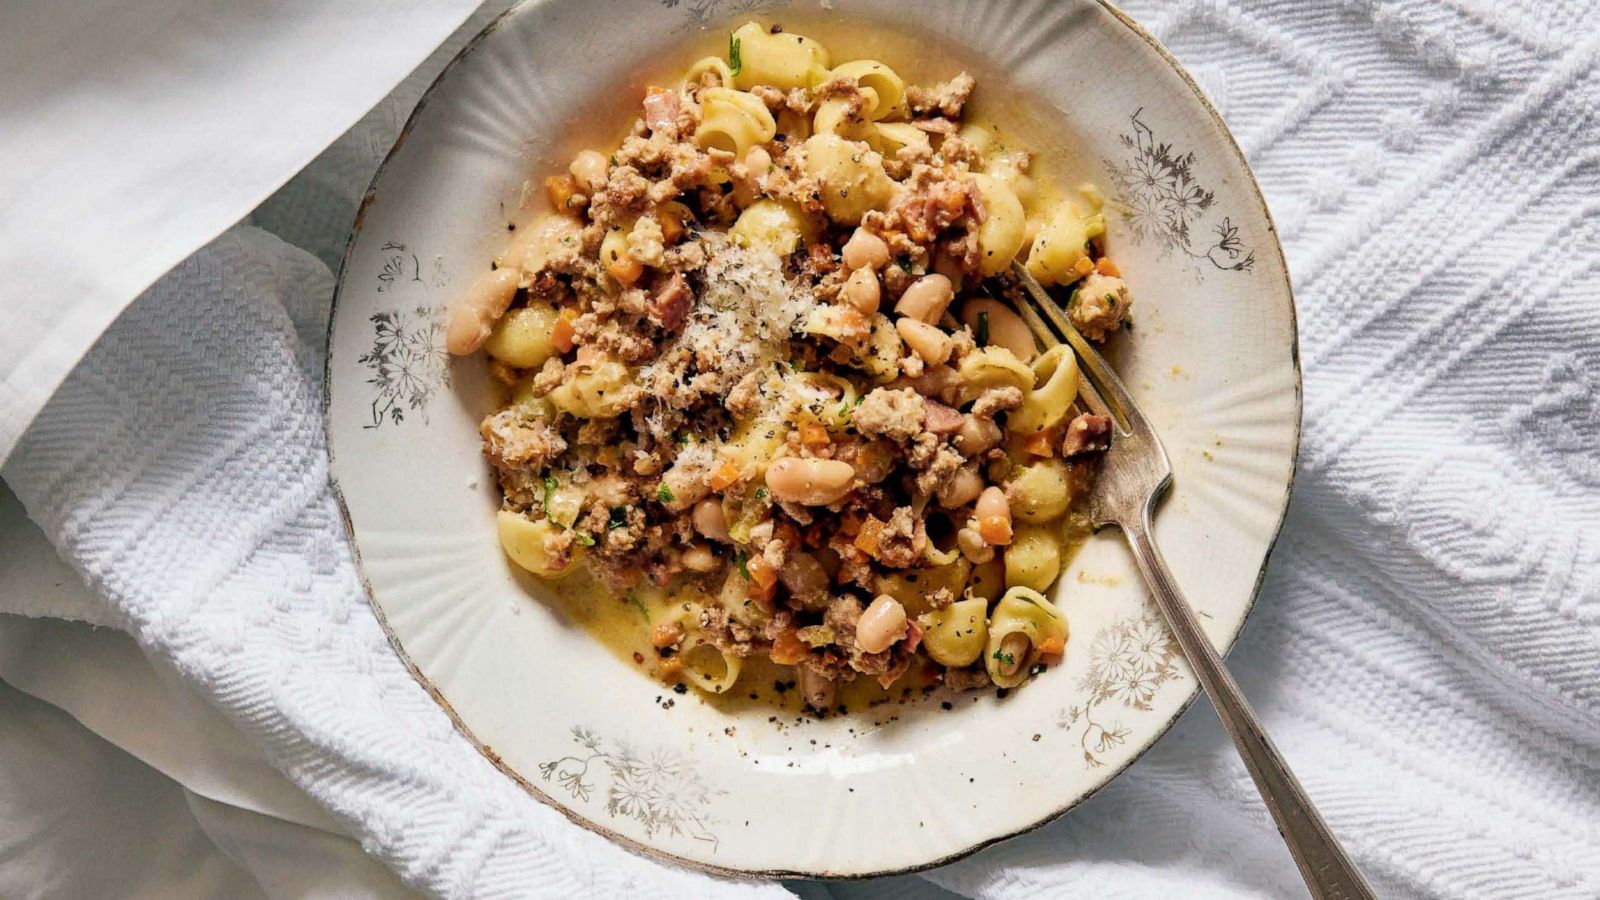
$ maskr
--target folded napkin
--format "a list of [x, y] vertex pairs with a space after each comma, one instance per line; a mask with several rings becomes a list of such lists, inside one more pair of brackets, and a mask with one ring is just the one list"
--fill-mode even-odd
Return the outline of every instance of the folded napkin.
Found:
[[[1594, 144], [1600, 98], [1600, 40], [1593, 3], [1557, 7], [1371, 0], [1322, 5], [1192, 0], [1132, 8], [1190, 66], [1250, 154], [1279, 224], [1297, 283], [1306, 392], [1305, 443], [1293, 507], [1260, 601], [1229, 663], [1322, 810], [1384, 897], [1600, 897], [1600, 334], [1600, 158]], [[713, 880], [628, 855], [528, 798], [470, 749], [399, 665], [364, 604], [326, 483], [317, 354], [347, 214], [421, 82], [410, 82], [252, 219], [172, 271], [127, 311], [41, 413], [2, 472], [34, 518], [149, 652], [167, 657], [286, 772], [414, 885], [447, 896], [779, 894], [778, 888]], [[874, 886], [914, 897], [931, 881], [968, 896], [1281, 897], [1300, 893], [1297, 874], [1208, 706], [1201, 702], [1131, 771], [1060, 822], [947, 867]]]

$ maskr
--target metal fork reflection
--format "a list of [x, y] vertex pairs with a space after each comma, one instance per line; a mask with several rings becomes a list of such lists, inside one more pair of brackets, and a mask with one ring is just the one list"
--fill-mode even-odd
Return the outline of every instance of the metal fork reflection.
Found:
[[1089, 498], [1088, 512], [1095, 526], [1117, 525], [1126, 536], [1138, 567], [1177, 642], [1235, 744], [1293, 856], [1312, 895], [1318, 898], [1372, 898], [1372, 890], [1336, 839], [1269, 738], [1195, 616], [1153, 540], [1153, 518], [1157, 505], [1172, 483], [1171, 464], [1157, 434], [1105, 360], [1077, 331], [1068, 315], [1019, 262], [1011, 266], [1030, 302], [1016, 310], [1046, 347], [1064, 342], [1072, 348], [1080, 366], [1080, 398], [1093, 414], [1111, 417], [1113, 434]]

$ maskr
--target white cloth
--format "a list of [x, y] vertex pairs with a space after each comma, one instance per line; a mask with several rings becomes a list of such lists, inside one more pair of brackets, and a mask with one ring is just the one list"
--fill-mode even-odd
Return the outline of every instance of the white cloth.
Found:
[[146, 0], [134, 4], [109, 0], [22, 0], [0, 4], [0, 267], [0, 307], [8, 315], [0, 336], [0, 461], [8, 455], [24, 428], [91, 344], [137, 294], [178, 262], [244, 216], [356, 121], [459, 25], [479, 0], [233, 0]]
[[[1595, 155], [1600, 56], [1595, 7], [1357, 0], [1339, 5], [1147, 0], [1130, 6], [1194, 71], [1250, 154], [1279, 224], [1296, 281], [1306, 379], [1305, 442], [1295, 501], [1259, 605], [1230, 663], [1319, 806], [1385, 897], [1600, 897], [1600, 468], [1593, 449], [1600, 441], [1600, 158]], [[762, 886], [711, 881], [628, 856], [531, 801], [474, 755], [396, 663], [363, 605], [324, 483], [315, 359], [331, 276], [317, 260], [258, 230], [239, 228], [182, 265], [130, 309], [42, 412], [3, 473], [38, 522], [147, 650], [166, 659], [372, 851], [420, 888], [448, 895], [761, 893]], [[970, 896], [1287, 896], [1299, 892], [1297, 875], [1209, 708], [1202, 702], [1135, 768], [1060, 822], [923, 877]], [[411, 82], [253, 218], [327, 261], [335, 256], [348, 211], [418, 84]], [[902, 877], [871, 886], [912, 896], [925, 881]]]

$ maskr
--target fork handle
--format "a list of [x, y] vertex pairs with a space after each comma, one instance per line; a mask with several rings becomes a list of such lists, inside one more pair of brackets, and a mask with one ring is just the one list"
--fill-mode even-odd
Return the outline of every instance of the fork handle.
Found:
[[1350, 900], [1375, 897], [1371, 889], [1325, 823], [1257, 719], [1254, 712], [1201, 627], [1152, 538], [1151, 504], [1145, 506], [1138, 522], [1121, 523], [1138, 566], [1183, 653], [1211, 701], [1233, 741], [1290, 850], [1313, 897], [1328, 900]]

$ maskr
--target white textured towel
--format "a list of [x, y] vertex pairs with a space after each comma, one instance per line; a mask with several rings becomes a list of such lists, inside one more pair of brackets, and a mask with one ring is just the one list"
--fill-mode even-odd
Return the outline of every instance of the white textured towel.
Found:
[[[1294, 502], [1265, 590], [1230, 663], [1315, 800], [1384, 896], [1600, 898], [1600, 142], [1600, 40], [1594, 3], [1362, 0], [1337, 4], [1185, 0], [1129, 5], [1193, 70], [1249, 153], [1279, 223], [1297, 285], [1306, 379], [1305, 446]], [[293, 778], [414, 884], [447, 896], [777, 894], [778, 888], [713, 881], [627, 855], [531, 800], [477, 756], [397, 663], [364, 605], [325, 482], [317, 361], [336, 257], [359, 191], [438, 58], [255, 216], [164, 278], [115, 325], [36, 421], [3, 472], [32, 515], [150, 652], [165, 655]], [[1058, 823], [922, 877], [971, 896], [1294, 896], [1299, 879], [1210, 709], [1202, 702], [1127, 775]], [[914, 897], [921, 880], [905, 877], [878, 885]]]

